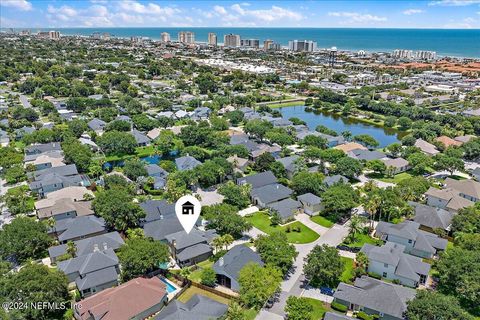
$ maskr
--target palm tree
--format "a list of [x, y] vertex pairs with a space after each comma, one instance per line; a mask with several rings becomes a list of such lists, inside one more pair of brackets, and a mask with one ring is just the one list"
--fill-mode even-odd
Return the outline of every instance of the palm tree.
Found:
[[225, 250], [228, 250], [228, 246], [232, 244], [234, 242], [234, 238], [230, 234], [226, 234], [221, 237], [223, 242], [223, 244], [225, 248]]
[[222, 248], [224, 244], [224, 240], [223, 237], [219, 236], [212, 239], [212, 245], [214, 248], [216, 254], [220, 248]]
[[66, 251], [72, 258], [74, 258], [76, 257], [77, 249], [76, 244], [72, 241], [68, 241], [66, 245], [67, 246]]
[[185, 267], [181, 268], [179, 275], [186, 280], [190, 276], [191, 272], [190, 268], [188, 267]]
[[359, 276], [364, 273], [367, 272], [369, 261], [367, 255], [363, 252], [359, 252], [356, 256], [355, 260], [356, 264], [356, 268], [357, 276]]
[[373, 222], [381, 203], [381, 200], [379, 196], [374, 194], [367, 198], [366, 203], [365, 201], [364, 207], [366, 211], [369, 215], [370, 223], [370, 230], [374, 229], [373, 228]]
[[357, 215], [353, 215], [350, 220], [349, 229], [349, 234], [354, 242], [356, 239], [356, 235], [357, 233], [361, 233], [363, 231], [364, 223], [365, 222], [363, 217]]

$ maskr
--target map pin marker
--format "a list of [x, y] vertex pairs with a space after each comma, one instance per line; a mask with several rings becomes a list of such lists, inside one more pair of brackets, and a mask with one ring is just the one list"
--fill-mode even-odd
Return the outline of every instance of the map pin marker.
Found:
[[201, 209], [201, 205], [197, 198], [193, 196], [189, 195], [185, 195], [178, 199], [175, 205], [175, 211], [178, 219], [184, 229], [188, 234], [193, 228], [197, 221], [200, 215]]

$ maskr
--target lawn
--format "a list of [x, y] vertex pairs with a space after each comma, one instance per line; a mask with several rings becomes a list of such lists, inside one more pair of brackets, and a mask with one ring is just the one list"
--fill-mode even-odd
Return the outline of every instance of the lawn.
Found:
[[404, 172], [396, 175], [392, 178], [388, 177], [383, 176], [385, 175], [374, 174], [376, 173], [371, 173], [367, 175], [370, 178], [377, 179], [384, 182], [390, 183], [394, 183], [396, 184], [405, 179], [413, 177], [412, 176], [412, 174], [408, 172]]
[[307, 300], [309, 303], [313, 308], [312, 319], [314, 320], [318, 320], [323, 319], [323, 317], [326, 312], [331, 310], [329, 305], [326, 304], [322, 301], [315, 299], [311, 298], [303, 297], [303, 299]]
[[346, 257], [341, 257], [341, 259], [345, 266], [345, 269], [340, 278], [340, 282], [341, 281], [345, 283], [352, 283], [352, 280], [354, 276], [354, 260], [350, 258]]
[[245, 319], [243, 320], [254, 320], [256, 317], [258, 313], [258, 311], [254, 309], [247, 309], [249, 310], [245, 310]]
[[200, 267], [194, 271], [190, 274], [188, 278], [193, 281], [200, 283], [201, 281], [201, 274], [203, 269], [210, 267], [212, 267], [214, 262], [208, 259], [209, 260], [202, 261], [201, 263], [197, 264]]
[[[246, 217], [247, 220], [252, 223], [252, 225], [264, 232], [270, 234], [276, 231], [280, 230], [285, 232], [287, 236], [289, 242], [298, 244], [305, 243], [309, 243], [314, 241], [319, 238], [318, 234], [300, 222], [296, 221], [285, 226], [272, 226], [270, 223], [270, 218], [266, 212], [260, 211]], [[287, 226], [291, 229], [295, 229], [300, 227], [300, 232], [292, 231], [286, 233]]]
[[228, 305], [230, 301], [229, 299], [219, 296], [208, 291], [206, 291], [194, 286], [191, 286], [177, 298], [180, 302], [185, 303], [190, 300], [191, 297], [196, 294], [202, 295], [210, 298], [218, 302]]
[[317, 215], [315, 216], [310, 217], [310, 220], [322, 226], [327, 228], [331, 228], [334, 224], [335, 223], [329, 220], [325, 217], [323, 216]]
[[378, 245], [383, 243], [381, 240], [375, 239], [366, 234], [358, 234], [356, 235], [356, 239], [354, 242], [350, 243], [342, 243], [350, 247], [361, 247], [366, 243], [374, 245]]
[[286, 102], [280, 103], [282, 102], [271, 104], [266, 105], [271, 108], [279, 108], [286, 107], [299, 106], [303, 106], [305, 103], [302, 101], [298, 101], [294, 102]]

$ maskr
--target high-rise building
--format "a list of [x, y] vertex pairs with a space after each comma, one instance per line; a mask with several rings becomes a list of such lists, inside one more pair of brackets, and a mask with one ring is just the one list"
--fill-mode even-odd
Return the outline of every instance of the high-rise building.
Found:
[[436, 52], [434, 51], [426, 51], [422, 50], [418, 51], [409, 50], [401, 49], [397, 49], [393, 51], [392, 56], [395, 58], [414, 60], [435, 60], [436, 58]]
[[230, 34], [228, 34], [224, 36], [224, 46], [227, 47], [238, 47], [242, 44], [241, 43], [240, 35]]
[[315, 41], [309, 40], [291, 40], [293, 41], [289, 41], [289, 49], [293, 51], [302, 52], [312, 52], [316, 50], [317, 48], [317, 44]]
[[260, 42], [260, 40], [256, 39], [241, 39], [241, 45], [242, 47], [259, 48]]
[[264, 41], [264, 45], [263, 48], [265, 51], [270, 50], [280, 50], [281, 48], [281, 47], [280, 43], [277, 43], [272, 40], [268, 39]]
[[217, 37], [216, 33], [208, 33], [208, 44], [213, 46], [217, 46]]
[[166, 32], [162, 32], [161, 35], [161, 42], [165, 42], [163, 43], [169, 42], [171, 41], [170, 34]]
[[195, 43], [195, 36], [194, 32], [188, 31], [180, 31], [178, 34], [178, 40], [180, 43], [191, 44]]
[[50, 31], [49, 32], [49, 39], [55, 39], [53, 40], [60, 39], [60, 33], [61, 32], [52, 30]]

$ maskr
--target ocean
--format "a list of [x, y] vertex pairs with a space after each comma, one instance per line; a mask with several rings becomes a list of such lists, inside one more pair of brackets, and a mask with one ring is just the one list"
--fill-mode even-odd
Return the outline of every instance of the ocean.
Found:
[[[139, 36], [148, 37], [154, 40], [158, 40], [162, 32], [169, 32], [172, 40], [176, 40], [178, 31], [195, 31], [195, 41], [206, 42], [209, 31], [217, 34], [218, 42], [222, 44], [224, 35], [229, 33], [238, 34], [243, 38], [259, 39], [262, 47], [264, 40], [271, 39], [286, 47], [289, 40], [315, 40], [319, 48], [329, 48], [335, 46], [340, 50], [350, 50], [354, 51], [363, 50], [373, 52], [390, 52], [396, 49], [423, 50], [436, 51], [438, 56], [448, 56], [480, 58], [480, 29], [379, 29], [357, 28], [216, 28], [212, 27], [198, 28], [180, 28], [157, 27], [153, 28], [62, 28], [57, 30], [66, 35], [83, 35], [88, 36], [95, 32], [109, 32], [112, 36], [123, 37]], [[31, 29], [36, 32], [39, 29]]]

